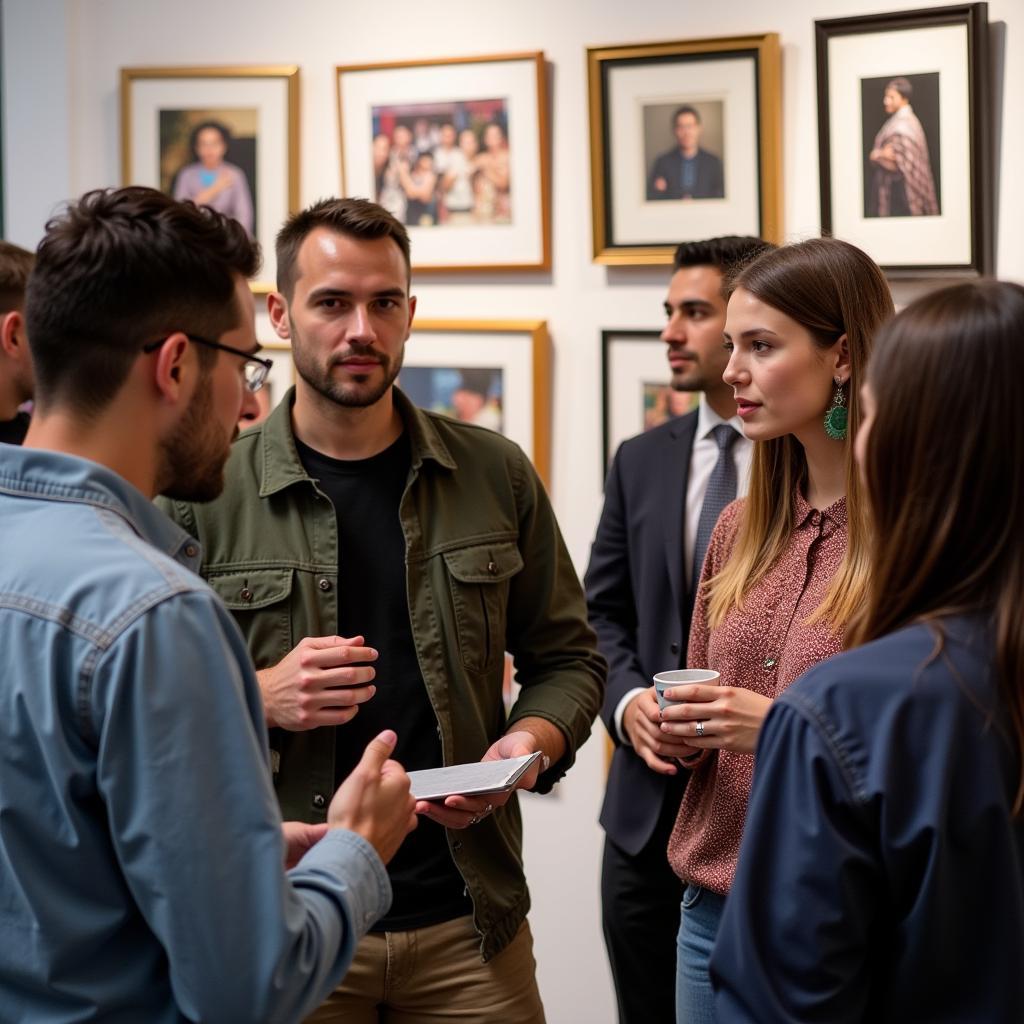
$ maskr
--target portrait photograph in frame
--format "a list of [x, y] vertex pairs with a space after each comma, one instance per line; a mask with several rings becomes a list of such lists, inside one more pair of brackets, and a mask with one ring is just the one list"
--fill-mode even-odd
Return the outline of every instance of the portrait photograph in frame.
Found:
[[414, 272], [550, 270], [550, 175], [548, 154], [546, 67], [542, 52], [336, 67], [343, 195], [373, 198], [406, 225], [411, 237]]
[[688, 413], [697, 407], [701, 392], [685, 392], [672, 389], [670, 385], [671, 373], [667, 359], [667, 346], [657, 330], [622, 330], [602, 330], [603, 434], [602, 480], [617, 449], [624, 440]]
[[122, 68], [121, 73], [121, 156], [123, 184], [148, 185], [176, 197], [207, 205], [237, 220], [262, 246], [264, 264], [259, 279], [251, 285], [256, 293], [271, 291], [275, 277], [274, 237], [288, 215], [298, 209], [299, 170], [298, 117], [298, 67], [291, 65], [250, 67], [172, 67]]
[[412, 335], [406, 345], [404, 362], [397, 383], [406, 395], [419, 407], [497, 431], [515, 442], [527, 453], [545, 484], [549, 485], [550, 451], [551, 352], [545, 320], [414, 320]]
[[593, 258], [596, 263], [624, 265], [669, 264], [679, 240], [731, 234], [759, 236], [772, 241], [782, 241], [780, 48], [777, 33], [762, 35], [592, 48], [587, 51], [590, 119], [593, 232]]
[[816, 22], [821, 231], [861, 246], [892, 277], [986, 274], [992, 269], [992, 244], [988, 104], [988, 28], [985, 2]]

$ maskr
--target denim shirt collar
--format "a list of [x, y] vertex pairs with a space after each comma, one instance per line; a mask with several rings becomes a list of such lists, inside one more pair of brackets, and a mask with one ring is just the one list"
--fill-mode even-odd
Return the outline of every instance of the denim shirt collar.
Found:
[[36, 496], [48, 500], [87, 504], [113, 512], [122, 518], [142, 540], [197, 573], [202, 557], [198, 543], [159, 509], [140, 491], [117, 473], [103, 465], [75, 455], [43, 449], [5, 446], [0, 466], [0, 492], [15, 495]]
[[[310, 482], [310, 478], [303, 467], [296, 448], [291, 419], [291, 412], [295, 398], [295, 390], [293, 386], [261, 426], [260, 451], [261, 471], [260, 496], [267, 497], [299, 482]], [[455, 470], [457, 464], [432, 423], [430, 417], [417, 408], [398, 388], [393, 387], [394, 405], [399, 411], [409, 435], [412, 458], [412, 468], [415, 472], [429, 459], [448, 469]]]

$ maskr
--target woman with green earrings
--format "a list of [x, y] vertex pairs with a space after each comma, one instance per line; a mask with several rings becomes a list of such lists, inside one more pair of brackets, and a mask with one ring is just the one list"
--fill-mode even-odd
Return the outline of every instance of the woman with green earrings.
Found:
[[687, 665], [719, 672], [717, 685], [685, 684], [668, 691], [661, 730], [693, 747], [691, 777], [669, 845], [669, 861], [685, 884], [678, 946], [677, 1019], [682, 1024], [714, 1021], [708, 962], [737, 859], [754, 769], [754, 752], [760, 727], [775, 697], [810, 666], [842, 650], [845, 627], [865, 597], [868, 565], [866, 507], [853, 457], [853, 439], [860, 421], [859, 389], [875, 333], [894, 312], [891, 296], [882, 271], [861, 250], [840, 240], [812, 239], [765, 253], [736, 276], [728, 305], [724, 339], [731, 356], [723, 379], [732, 386], [746, 436], [755, 441], [749, 495], [725, 507], [709, 543], [691, 625]]

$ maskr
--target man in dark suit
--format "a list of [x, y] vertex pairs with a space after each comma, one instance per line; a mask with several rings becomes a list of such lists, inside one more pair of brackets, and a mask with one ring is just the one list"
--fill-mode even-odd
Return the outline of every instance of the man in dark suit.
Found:
[[685, 105], [676, 110], [673, 116], [673, 129], [678, 145], [657, 157], [648, 179], [647, 200], [723, 198], [725, 193], [722, 161], [718, 156], [699, 146], [702, 124], [699, 112], [693, 106]]
[[667, 864], [666, 846], [681, 800], [687, 774], [672, 758], [690, 750], [662, 735], [651, 677], [658, 671], [684, 667], [694, 584], [699, 577], [709, 527], [721, 509], [712, 507], [723, 489], [714, 482], [729, 477], [745, 492], [752, 446], [742, 435], [731, 388], [721, 380], [729, 356], [722, 345], [726, 306], [722, 283], [732, 267], [744, 264], [769, 246], [756, 238], [725, 237], [679, 245], [665, 306], [668, 322], [663, 332], [674, 390], [702, 392], [699, 409], [624, 442], [617, 452], [606, 482], [605, 501], [585, 579], [590, 620], [610, 668], [602, 717], [615, 746], [601, 818], [606, 837], [602, 874], [603, 927], [623, 1024], [657, 1024], [674, 1021], [675, 943], [683, 885]]

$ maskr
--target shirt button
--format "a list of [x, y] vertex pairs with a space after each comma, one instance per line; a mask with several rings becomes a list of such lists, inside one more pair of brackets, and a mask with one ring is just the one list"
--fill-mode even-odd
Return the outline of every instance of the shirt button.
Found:
[[764, 666], [766, 669], [770, 669], [774, 667], [776, 663], [776, 659], [769, 657], [764, 660]]
[[460, 852], [463, 845], [461, 841], [455, 841], [452, 846], [454, 852]]
[[247, 602], [251, 602], [254, 596], [252, 591], [248, 587], [243, 587], [241, 590], [239, 595], [242, 601]]
[[670, 650], [672, 654], [679, 654], [680, 646], [678, 642], [672, 642], [670, 646]]
[[315, 793], [312, 800], [313, 806], [319, 809], [326, 807], [326, 797], [321, 793]]
[[489, 561], [487, 565], [487, 572], [492, 575], [497, 574], [498, 570], [497, 564], [493, 561]]
[[321, 578], [318, 582], [318, 586], [321, 591], [326, 592], [330, 591], [332, 587], [331, 581], [325, 578]]
[[817, 526], [821, 523], [821, 515], [819, 511], [815, 510], [810, 517], [812, 525]]
[[198, 553], [198, 548], [193, 544], [188, 544], [184, 550], [186, 556], [190, 558], [196, 557]]

